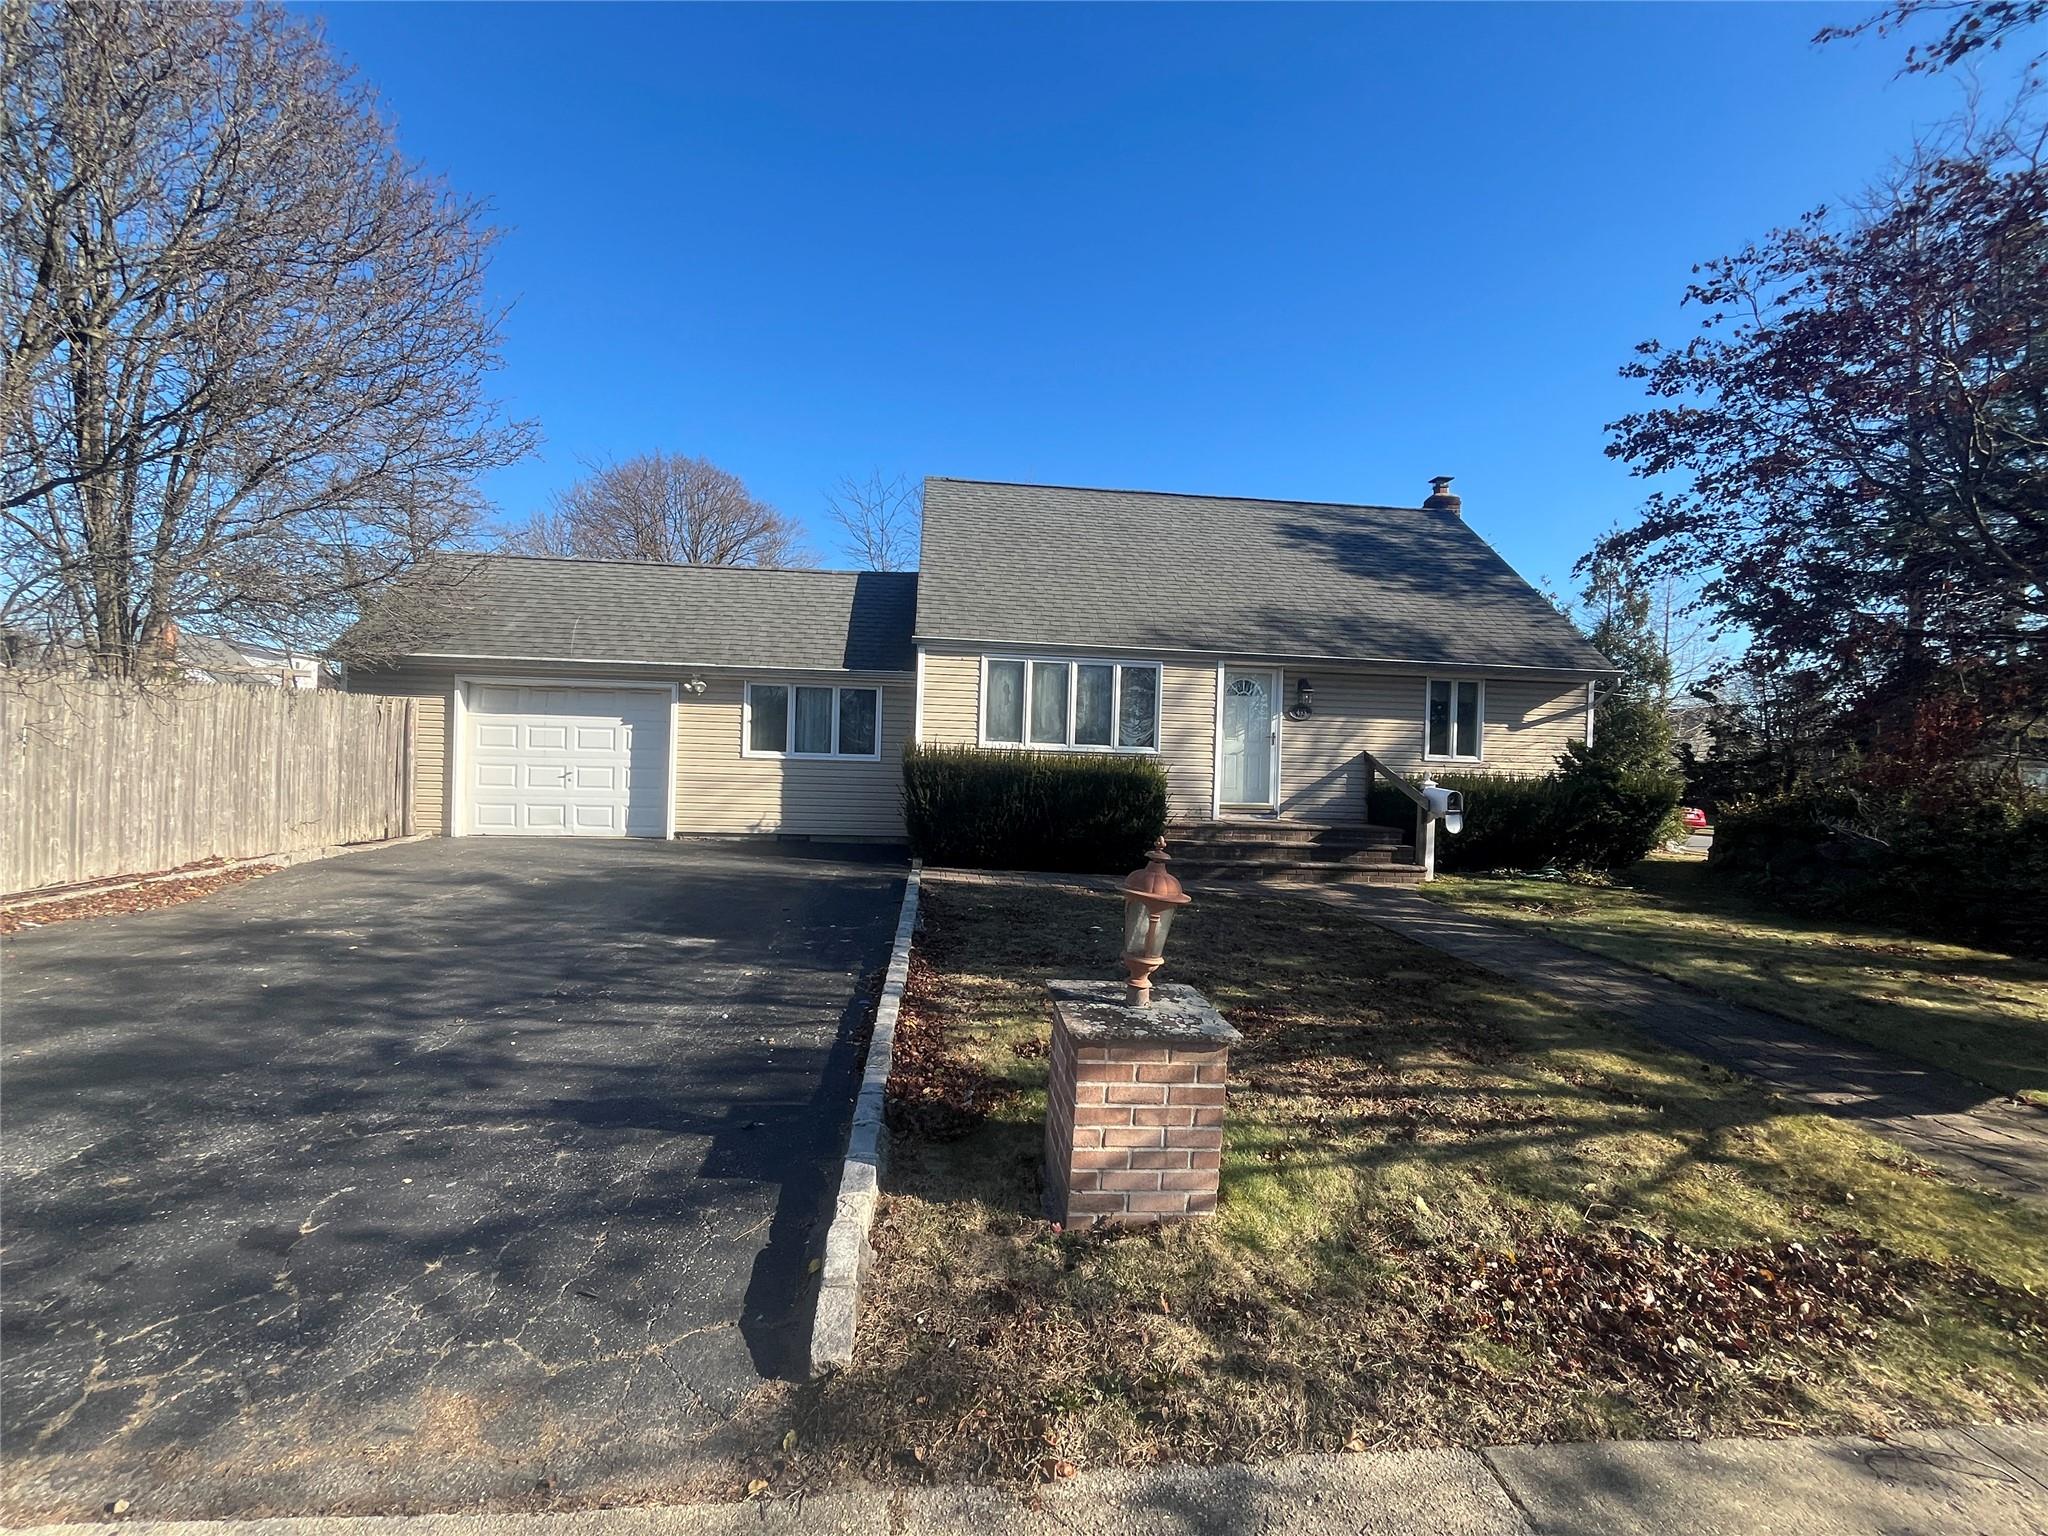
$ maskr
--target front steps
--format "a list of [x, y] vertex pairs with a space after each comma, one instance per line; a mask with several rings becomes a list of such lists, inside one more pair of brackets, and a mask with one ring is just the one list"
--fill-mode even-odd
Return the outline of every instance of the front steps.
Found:
[[1409, 886], [1421, 883], [1423, 870], [1414, 862], [1414, 849], [1401, 830], [1381, 826], [1319, 824], [1278, 818], [1247, 818], [1176, 824], [1166, 833], [1172, 872], [1184, 881], [1275, 880]]

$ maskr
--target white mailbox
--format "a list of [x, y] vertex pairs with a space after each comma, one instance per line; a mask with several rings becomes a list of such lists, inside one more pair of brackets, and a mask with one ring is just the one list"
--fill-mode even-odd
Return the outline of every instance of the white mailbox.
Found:
[[1426, 778], [1420, 787], [1431, 819], [1442, 823], [1445, 833], [1456, 834], [1462, 830], [1463, 820], [1462, 792], [1441, 787]]

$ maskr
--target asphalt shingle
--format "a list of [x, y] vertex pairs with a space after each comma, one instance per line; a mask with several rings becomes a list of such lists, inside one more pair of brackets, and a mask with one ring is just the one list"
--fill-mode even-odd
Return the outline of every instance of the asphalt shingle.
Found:
[[914, 573], [789, 570], [483, 555], [467, 563], [439, 625], [413, 649], [417, 655], [833, 670], [912, 671], [916, 665], [911, 640], [917, 578]]
[[1245, 657], [1438, 663], [1593, 672], [1612, 671], [1611, 665], [1455, 512], [983, 482], [928, 478], [916, 626], [918, 639], [1217, 653]]

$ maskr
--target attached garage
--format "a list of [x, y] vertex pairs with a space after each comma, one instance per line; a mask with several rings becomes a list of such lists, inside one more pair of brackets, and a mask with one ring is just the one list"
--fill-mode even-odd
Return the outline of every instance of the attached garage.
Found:
[[663, 838], [672, 835], [673, 685], [594, 684], [472, 677], [458, 679], [459, 729], [455, 825], [458, 835], [574, 836]]

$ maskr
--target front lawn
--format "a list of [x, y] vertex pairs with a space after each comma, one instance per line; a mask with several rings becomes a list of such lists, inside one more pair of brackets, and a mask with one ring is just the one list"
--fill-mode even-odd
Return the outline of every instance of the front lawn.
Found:
[[1607, 884], [1574, 884], [1521, 877], [1447, 876], [1422, 889], [1425, 896], [1463, 911], [1534, 929], [1566, 943], [1639, 966], [1707, 991], [1955, 1072], [1987, 1086], [2048, 1104], [2048, 964], [1853, 924], [1800, 917], [1760, 903], [1713, 874], [1699, 857], [1666, 856], [1647, 860]]
[[1034, 1480], [1095, 1463], [1272, 1456], [1292, 1451], [1628, 1436], [1861, 1430], [2048, 1411], [2048, 1214], [1958, 1187], [1867, 1132], [1777, 1103], [1737, 1078], [1385, 933], [1336, 905], [1292, 895], [1205, 892], [1177, 925], [1165, 977], [1200, 985], [1247, 1036], [1233, 1059], [1219, 1215], [1164, 1231], [1054, 1232], [1039, 1212], [1048, 979], [1113, 973], [1119, 909], [1113, 896], [1075, 888], [931, 880], [897, 1047], [891, 1162], [854, 1366], [804, 1394], [796, 1462], [818, 1476]]

